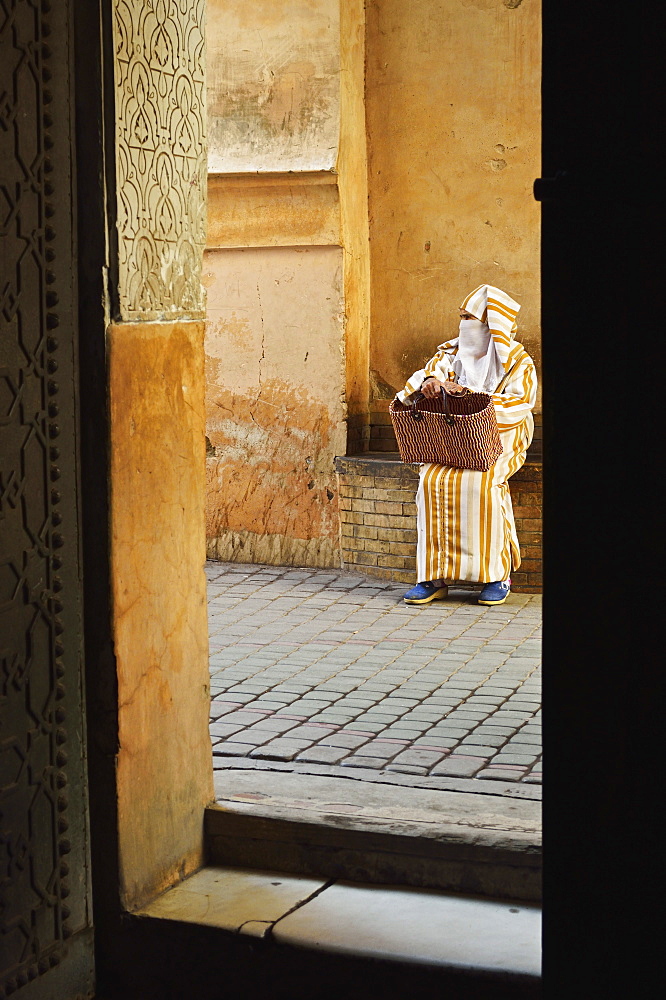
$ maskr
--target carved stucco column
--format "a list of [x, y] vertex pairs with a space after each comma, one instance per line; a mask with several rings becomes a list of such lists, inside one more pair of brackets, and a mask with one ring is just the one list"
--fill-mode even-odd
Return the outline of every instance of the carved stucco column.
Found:
[[121, 896], [130, 909], [201, 864], [203, 806], [212, 799], [212, 773], [208, 727], [209, 684], [204, 561], [204, 476], [205, 460], [203, 338], [204, 295], [200, 279], [206, 216], [206, 151], [204, 30], [205, 0], [113, 0], [115, 100], [116, 229], [110, 243], [117, 276], [112, 295], [113, 322], [109, 328], [111, 563], [114, 637], [119, 690], [119, 746], [117, 769]]

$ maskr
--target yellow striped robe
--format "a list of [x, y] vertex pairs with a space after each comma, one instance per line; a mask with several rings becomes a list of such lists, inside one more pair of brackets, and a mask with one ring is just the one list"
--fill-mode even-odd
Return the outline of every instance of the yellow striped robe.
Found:
[[[480, 583], [506, 580], [520, 564], [521, 558], [507, 479], [521, 467], [533, 435], [532, 411], [536, 398], [537, 382], [534, 364], [520, 343], [512, 339], [503, 362], [507, 375], [492, 397], [504, 452], [488, 472], [458, 469], [430, 463], [422, 465], [416, 498], [417, 510], [417, 582], [438, 580]], [[432, 375], [446, 382], [457, 350], [457, 339], [440, 346], [438, 353], [423, 369], [413, 375], [398, 396], [405, 403], [419, 390], [424, 379]]]

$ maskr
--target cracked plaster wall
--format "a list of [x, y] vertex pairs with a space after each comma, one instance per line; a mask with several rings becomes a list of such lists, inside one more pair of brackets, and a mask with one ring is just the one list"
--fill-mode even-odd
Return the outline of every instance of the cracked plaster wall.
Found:
[[334, 457], [346, 451], [344, 265], [341, 246], [339, 188], [334, 170], [338, 161], [340, 120], [340, 0], [262, 0], [250, 5], [238, 0], [208, 0], [209, 231], [203, 278], [207, 291], [206, 358], [207, 489], [206, 528], [208, 557], [225, 560], [320, 566], [340, 565], [339, 524]]
[[342, 273], [341, 249], [337, 247], [287, 248], [220, 249], [206, 253], [203, 280], [208, 289], [208, 317], [206, 339], [206, 417], [208, 441], [206, 530], [209, 557], [229, 560], [322, 566], [339, 565], [339, 529], [336, 480], [333, 458], [345, 450], [345, 433]]

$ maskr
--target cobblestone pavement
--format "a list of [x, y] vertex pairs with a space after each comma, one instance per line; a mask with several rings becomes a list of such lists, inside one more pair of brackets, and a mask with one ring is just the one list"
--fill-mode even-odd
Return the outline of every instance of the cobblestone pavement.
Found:
[[536, 785], [541, 782], [540, 686], [541, 596], [514, 594], [497, 608], [477, 606], [474, 590], [452, 589], [448, 599], [419, 608], [401, 602], [405, 586], [338, 571], [207, 562], [206, 568], [208, 578], [211, 688], [211, 731], [214, 767], [267, 767], [307, 769], [308, 773], [349, 774], [350, 767], [362, 769], [365, 780], [417, 780], [420, 786], [442, 787], [439, 779], [475, 779], [465, 785], [479, 787], [480, 779]]

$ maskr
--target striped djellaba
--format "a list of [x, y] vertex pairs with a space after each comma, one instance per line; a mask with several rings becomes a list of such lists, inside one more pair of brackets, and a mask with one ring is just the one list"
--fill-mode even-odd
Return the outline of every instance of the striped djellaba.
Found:
[[[417, 495], [417, 544], [416, 581], [444, 580], [449, 583], [460, 582], [483, 583], [505, 580], [520, 566], [521, 557], [508, 483], [509, 478], [522, 466], [533, 435], [534, 426], [532, 412], [536, 399], [537, 381], [534, 363], [521, 344], [515, 340], [517, 305], [510, 298], [487, 300], [487, 313], [475, 301], [473, 291], [462, 306], [474, 315], [487, 315], [492, 338], [506, 374], [492, 397], [502, 445], [502, 454], [492, 468], [484, 472], [429, 463], [421, 465]], [[405, 403], [411, 403], [425, 378], [433, 375], [444, 382], [452, 373], [452, 364], [457, 352], [457, 338], [440, 345], [438, 352], [423, 369], [412, 376], [397, 397]]]

